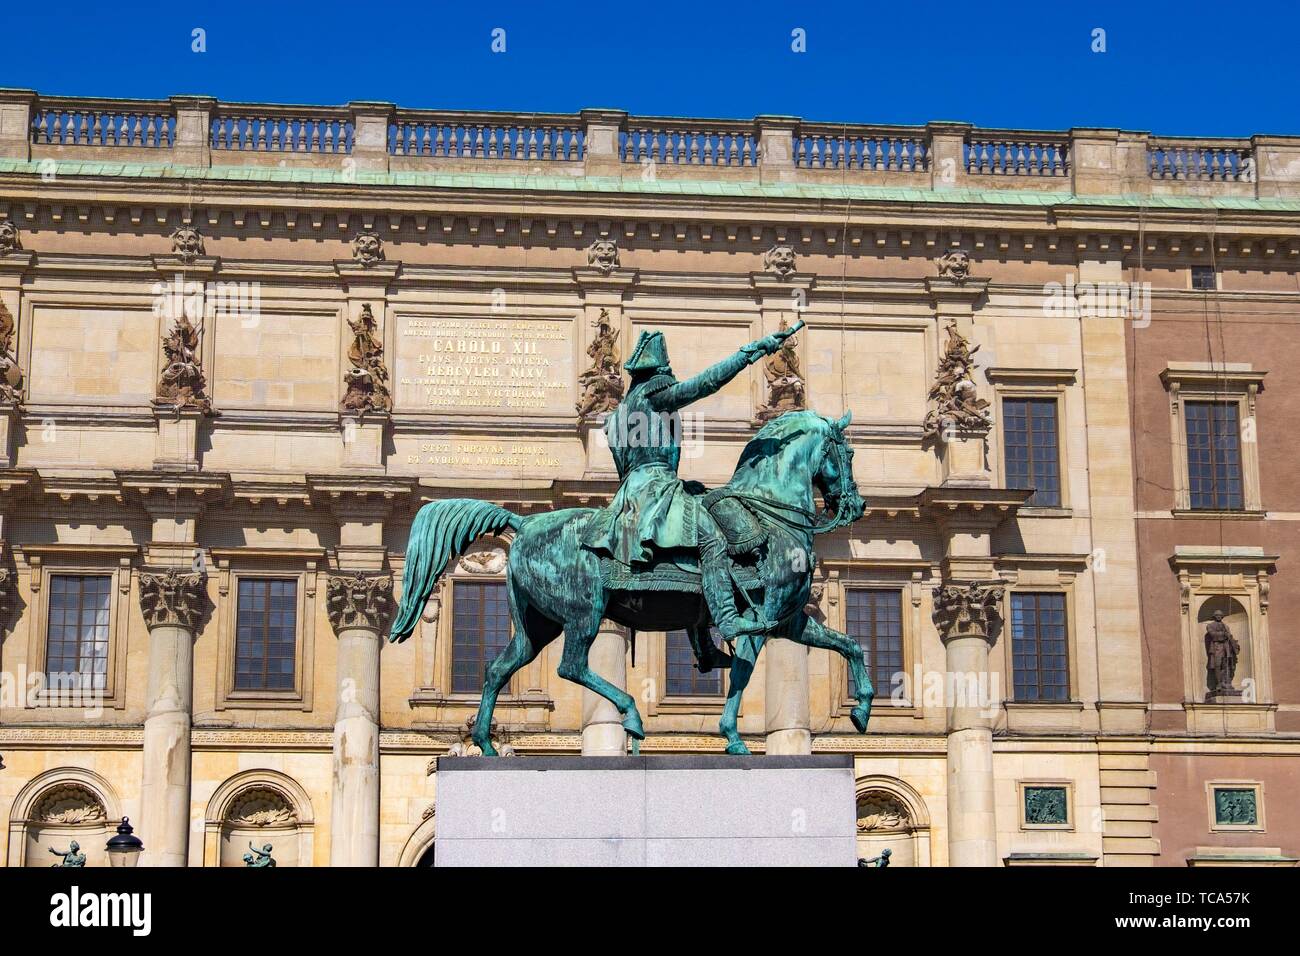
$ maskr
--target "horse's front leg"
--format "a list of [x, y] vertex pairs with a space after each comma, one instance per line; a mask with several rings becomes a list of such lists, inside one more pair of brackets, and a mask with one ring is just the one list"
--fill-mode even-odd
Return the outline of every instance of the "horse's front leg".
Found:
[[762, 635], [743, 635], [737, 640], [731, 662], [728, 695], [720, 722], [720, 730], [727, 740], [726, 754], [746, 755], [750, 752], [738, 733], [737, 719], [744, 691], [752, 675], [757, 657], [765, 640]]
[[565, 629], [563, 654], [558, 670], [559, 676], [589, 689], [613, 703], [623, 718], [622, 726], [632, 740], [632, 751], [634, 755], [639, 753], [640, 741], [645, 738], [645, 731], [634, 699], [628, 694], [591, 670], [589, 664], [589, 653], [595, 638], [595, 633], [580, 625], [571, 625]]
[[844, 656], [855, 684], [857, 705], [851, 710], [850, 717], [855, 728], [861, 733], [865, 733], [875, 693], [865, 665], [865, 652], [857, 642], [846, 634], [834, 630], [811, 618], [807, 618], [803, 629], [791, 628], [791, 638], [809, 646], [833, 650]]

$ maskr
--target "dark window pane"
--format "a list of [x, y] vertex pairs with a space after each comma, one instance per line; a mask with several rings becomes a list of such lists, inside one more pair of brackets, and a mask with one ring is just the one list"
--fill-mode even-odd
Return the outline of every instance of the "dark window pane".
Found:
[[[877, 697], [883, 698], [891, 694], [899, 680], [897, 675], [904, 671], [901, 619], [901, 592], [894, 589], [848, 589], [845, 593], [847, 634], [856, 639], [865, 652], [868, 670]], [[849, 679], [849, 697], [856, 697], [856, 685], [850, 672]]]
[[456, 693], [475, 693], [480, 691], [484, 683], [486, 666], [510, 643], [511, 631], [506, 584], [498, 582], [455, 582], [453, 589], [452, 690]]
[[48, 687], [55, 688], [106, 691], [111, 579], [109, 575], [51, 575], [51, 603], [47, 628], [46, 676]]
[[297, 581], [278, 579], [240, 579], [238, 588], [235, 663], [235, 690], [293, 690], [295, 685]]
[[1238, 405], [1232, 402], [1187, 402], [1185, 408], [1189, 491], [1191, 508], [1196, 509], [1223, 510], [1240, 510], [1244, 508], [1239, 438]]
[[[666, 673], [667, 685], [666, 692], [668, 696], [720, 696], [723, 692], [722, 671], [715, 669], [706, 674], [700, 673], [696, 666], [694, 653], [687, 633], [683, 630], [667, 631], [666, 640]], [[709, 638], [717, 645], [717, 630], [711, 627]]]
[[1056, 399], [1003, 399], [1003, 416], [1004, 455], [1007, 487], [1015, 489], [1033, 489], [1034, 493], [1027, 503], [1034, 506], [1059, 506], [1061, 501], [1060, 490], [1057, 406]]
[[1206, 291], [1213, 291], [1217, 289], [1217, 279], [1215, 269], [1211, 266], [1192, 266], [1191, 271], [1192, 289]]
[[1012, 594], [1012, 621], [1013, 700], [1018, 701], [1069, 701], [1067, 637], [1065, 614], [1065, 595], [1060, 593], [1020, 593]]

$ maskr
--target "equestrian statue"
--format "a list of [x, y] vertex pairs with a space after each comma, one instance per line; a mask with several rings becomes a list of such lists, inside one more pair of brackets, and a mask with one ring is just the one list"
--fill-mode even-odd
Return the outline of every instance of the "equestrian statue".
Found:
[[[853, 453], [844, 433], [852, 415], [833, 420], [806, 410], [790, 411], [766, 423], [745, 447], [728, 484], [712, 490], [677, 476], [681, 452], [681, 409], [718, 391], [747, 366], [777, 351], [804, 323], [761, 338], [692, 378], [680, 382], [672, 372], [662, 332], [643, 332], [624, 368], [631, 378], [625, 395], [603, 424], [621, 484], [610, 505], [522, 516], [476, 498], [431, 501], [419, 510], [408, 538], [401, 604], [388, 639], [400, 643], [412, 634], [434, 586], [450, 561], [480, 535], [514, 532], [506, 573], [513, 629], [512, 641], [489, 665], [472, 739], [486, 757], [497, 754], [489, 735], [497, 696], [513, 675], [563, 632], [565, 641], [558, 673], [614, 703], [636, 754], [645, 731], [634, 698], [590, 670], [587, 657], [604, 618], [635, 631], [686, 630], [700, 670], [730, 669], [730, 682], [720, 724], [730, 754], [749, 753], [736, 728], [740, 702], [766, 638], [774, 636], [837, 651], [848, 662], [858, 697], [850, 716], [856, 729], [865, 733], [874, 694], [858, 642], [806, 615], [815, 562], [813, 536], [846, 526], [861, 517], [865, 508], [852, 474]], [[732, 650], [728, 655], [714, 644], [712, 627]], [[826, 509], [818, 515], [813, 492], [820, 492]]]

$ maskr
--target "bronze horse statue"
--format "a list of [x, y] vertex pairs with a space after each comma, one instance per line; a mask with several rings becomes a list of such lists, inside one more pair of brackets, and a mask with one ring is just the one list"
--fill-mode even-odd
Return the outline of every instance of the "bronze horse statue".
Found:
[[[497, 697], [514, 673], [529, 663], [563, 631], [564, 645], [558, 675], [592, 690], [616, 705], [636, 753], [645, 733], [634, 698], [591, 671], [587, 658], [603, 618], [638, 631], [686, 629], [705, 671], [716, 665], [731, 669], [729, 689], [720, 724], [730, 754], [750, 753], [736, 729], [740, 703], [767, 634], [838, 652], [848, 662], [858, 697], [850, 718], [860, 733], [866, 730], [874, 693], [858, 642], [806, 615], [814, 566], [813, 537], [860, 519], [865, 508], [852, 474], [853, 453], [844, 434], [851, 415], [835, 421], [809, 411], [791, 411], [769, 422], [746, 444], [730, 481], [706, 497], [740, 506], [761, 529], [763, 540], [750, 566], [733, 577], [744, 602], [773, 624], [768, 632], [738, 637], [729, 656], [715, 650], [708, 633], [709, 611], [698, 590], [637, 589], [635, 579], [613, 588], [598, 556], [580, 545], [580, 531], [596, 510], [575, 508], [522, 517], [491, 503], [469, 498], [432, 501], [419, 510], [408, 540], [401, 604], [389, 640], [404, 641], [412, 632], [436, 582], [450, 561], [480, 535], [515, 531], [506, 568], [513, 629], [512, 641], [489, 665], [472, 738], [486, 756], [496, 755], [489, 734]], [[816, 513], [814, 491], [823, 495], [825, 514]]]

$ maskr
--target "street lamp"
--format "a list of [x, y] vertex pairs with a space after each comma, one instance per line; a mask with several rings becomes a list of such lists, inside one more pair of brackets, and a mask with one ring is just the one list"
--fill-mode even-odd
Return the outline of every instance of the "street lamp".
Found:
[[123, 817], [121, 823], [117, 828], [116, 835], [107, 841], [106, 848], [111, 866], [132, 868], [136, 866], [141, 852], [144, 848], [142, 841], [133, 834], [133, 829], [130, 825], [127, 817]]

